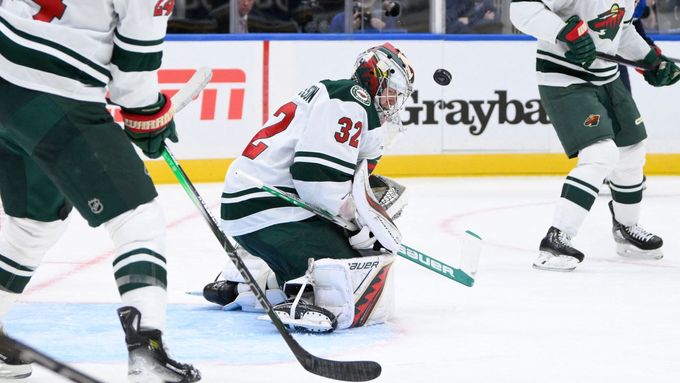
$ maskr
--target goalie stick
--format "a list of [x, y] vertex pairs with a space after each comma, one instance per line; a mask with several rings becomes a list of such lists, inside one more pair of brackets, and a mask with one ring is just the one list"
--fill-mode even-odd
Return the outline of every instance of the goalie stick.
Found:
[[[218, 222], [209, 210], [202, 198], [166, 145], [162, 152], [162, 156], [194, 204], [198, 209], [227, 254], [245, 280], [253, 293], [299, 362], [307, 371], [327, 378], [346, 381], [354, 381], [358, 382], [371, 380], [380, 376], [382, 368], [378, 363], [371, 361], [337, 361], [324, 359], [311, 354], [299, 345], [273, 310], [273, 307], [242, 260], [236, 252], [234, 247], [219, 227]], [[210, 78], [202, 82], [192, 83], [193, 77], [186, 86], [172, 98], [173, 104], [177, 106], [186, 106], [205, 86]], [[188, 89], [190, 85], [196, 88]], [[177, 108], [176, 112], [182, 109]]]
[[[481, 238], [476, 234], [471, 231], [467, 230], [463, 239], [463, 245], [461, 253], [461, 268], [459, 269], [448, 265], [402, 243], [397, 254], [398, 255], [439, 274], [469, 287], [473, 286], [475, 280], [474, 277], [478, 267], [481, 250]], [[235, 175], [245, 178], [255, 186], [298, 207], [302, 208], [318, 215], [323, 218], [349, 230], [354, 231], [358, 230], [357, 225], [353, 222], [331, 213], [323, 209], [307, 203], [295, 195], [283, 191], [273, 186], [266, 185], [259, 179], [240, 170], [236, 170]]]
[[31, 347], [15, 339], [3, 334], [0, 337], [0, 353], [4, 356], [22, 360], [31, 363], [36, 363], [52, 371], [65, 378], [77, 383], [104, 383], [87, 375]]

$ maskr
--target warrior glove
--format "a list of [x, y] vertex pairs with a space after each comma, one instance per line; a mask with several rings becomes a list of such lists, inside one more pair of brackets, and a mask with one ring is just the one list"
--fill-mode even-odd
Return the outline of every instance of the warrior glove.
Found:
[[566, 43], [568, 50], [565, 54], [567, 60], [574, 62], [583, 67], [588, 68], [592, 64], [596, 57], [596, 49], [593, 41], [591, 37], [588, 33], [588, 26], [578, 16], [574, 15], [567, 20], [565, 25], [558, 34], [557, 39]]
[[655, 68], [643, 71], [644, 79], [651, 85], [656, 87], [672, 85], [680, 80], [680, 68], [672, 61], [665, 56], [661, 54], [660, 49], [653, 47], [642, 61], [645, 67]]
[[178, 142], [174, 120], [174, 108], [170, 99], [160, 92], [159, 100], [155, 103], [146, 107], [136, 108], [122, 108], [121, 113], [124, 120], [125, 131], [132, 142], [140, 148], [147, 157], [152, 158], [159, 158], [164, 147], [164, 142], [167, 137], [173, 142]]

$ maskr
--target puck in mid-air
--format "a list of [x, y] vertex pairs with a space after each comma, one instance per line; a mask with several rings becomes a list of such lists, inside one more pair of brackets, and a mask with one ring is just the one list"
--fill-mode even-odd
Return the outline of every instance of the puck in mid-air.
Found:
[[448, 85], [451, 82], [452, 76], [446, 69], [438, 69], [434, 72], [433, 77], [434, 81], [438, 84], [444, 86]]

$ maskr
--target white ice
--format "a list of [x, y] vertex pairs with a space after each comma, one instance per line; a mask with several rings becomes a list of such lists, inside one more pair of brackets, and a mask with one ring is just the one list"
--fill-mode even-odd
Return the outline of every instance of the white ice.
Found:
[[[394, 269], [397, 287], [396, 317], [387, 325], [346, 331], [328, 336], [295, 335], [302, 346], [315, 355], [338, 360], [375, 360], [383, 366], [383, 374], [375, 382], [518, 382], [582, 383], [587, 382], [680, 382], [680, 211], [680, 177], [649, 177], [644, 202], [641, 225], [665, 239], [663, 261], [633, 261], [615, 255], [606, 195], [598, 198], [574, 243], [587, 255], [585, 261], [571, 274], [533, 270], [531, 264], [537, 254], [537, 246], [550, 225], [555, 202], [560, 193], [562, 177], [521, 178], [400, 179], [410, 190], [410, 203], [399, 222], [407, 244], [454, 266], [462, 232], [468, 228], [482, 236], [484, 245], [476, 284], [470, 289], [400, 258]], [[227, 259], [203, 219], [179, 186], [158, 187], [168, 226], [169, 295], [170, 301], [166, 340], [177, 359], [194, 363], [203, 372], [203, 382], [320, 382], [329, 380], [308, 373], [298, 364], [271, 325], [244, 313], [225, 312], [186, 291], [195, 291], [214, 278]], [[112, 247], [103, 229], [90, 229], [77, 214], [72, 217], [68, 231], [37, 272], [23, 298], [6, 319], [6, 328], [12, 335], [106, 382], [125, 382], [126, 369], [125, 350], [115, 310], [119, 301], [111, 269]], [[196, 185], [216, 215], [219, 211], [220, 184]], [[46, 370], [38, 368], [27, 382], [65, 382]]]

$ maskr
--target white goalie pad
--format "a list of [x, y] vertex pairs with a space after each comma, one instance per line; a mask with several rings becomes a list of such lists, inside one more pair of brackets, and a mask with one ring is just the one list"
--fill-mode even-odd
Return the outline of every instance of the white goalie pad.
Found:
[[383, 323], [393, 314], [394, 300], [394, 289], [391, 269], [396, 255], [388, 254], [347, 259], [323, 259], [315, 261], [311, 273], [314, 286], [314, 304], [328, 310], [337, 317], [337, 329], [342, 329]]
[[398, 252], [401, 242], [401, 233], [385, 210], [378, 201], [372, 191], [369, 182], [369, 174], [366, 160], [363, 160], [357, 168], [352, 185], [352, 199], [356, 208], [357, 220], [361, 226], [367, 226], [383, 247], [394, 253]]
[[[285, 301], [286, 297], [279, 285], [274, 273], [265, 262], [261, 259], [252, 255], [238, 246], [237, 252], [254, 278], [259, 287], [264, 291], [268, 300], [274, 305]], [[229, 311], [238, 310], [249, 312], [264, 312], [264, 310], [247, 283], [233, 263], [229, 263], [222, 272], [221, 279], [234, 282], [239, 282], [237, 287], [238, 295], [234, 301], [224, 306], [223, 310]]]

